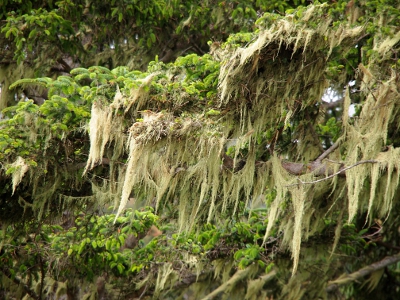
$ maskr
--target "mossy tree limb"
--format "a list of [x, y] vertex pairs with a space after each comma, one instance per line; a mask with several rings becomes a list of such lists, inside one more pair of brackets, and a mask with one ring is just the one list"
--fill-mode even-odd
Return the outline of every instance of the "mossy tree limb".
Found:
[[334, 280], [328, 282], [326, 289], [327, 292], [332, 292], [342, 286], [353, 282], [359, 280], [359, 279], [372, 273], [387, 267], [400, 261], [400, 253], [394, 255], [386, 257], [380, 261], [376, 262], [350, 274], [345, 274]]

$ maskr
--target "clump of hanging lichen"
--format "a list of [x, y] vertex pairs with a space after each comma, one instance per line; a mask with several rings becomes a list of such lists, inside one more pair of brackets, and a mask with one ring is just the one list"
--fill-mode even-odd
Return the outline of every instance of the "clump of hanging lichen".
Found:
[[[285, 233], [284, 243], [287, 243], [293, 254], [295, 272], [298, 264], [301, 240], [309, 234], [303, 231], [308, 228], [313, 211], [311, 205], [304, 203], [315, 194], [315, 189], [301, 185], [290, 189], [286, 187], [296, 181], [295, 176], [290, 175], [283, 169], [276, 155], [260, 173], [256, 167], [256, 137], [271, 129], [278, 130], [278, 126], [288, 127], [296, 114], [319, 102], [328, 84], [325, 78], [325, 71], [332, 49], [337, 46], [348, 47], [362, 32], [362, 27], [349, 27], [331, 28], [329, 18], [321, 22], [320, 16], [324, 13], [324, 6], [312, 6], [301, 14], [276, 20], [260, 31], [257, 39], [244, 48], [225, 47], [215, 51], [215, 57], [222, 60], [218, 81], [219, 96], [213, 95], [212, 101], [203, 98], [193, 85], [188, 89], [191, 64], [169, 70], [158, 67], [127, 94], [126, 90], [113, 106], [124, 109], [126, 118], [133, 109], [135, 117], [131, 124], [126, 136], [113, 137], [124, 141], [128, 157], [117, 216], [121, 212], [130, 198], [146, 196], [150, 202], [154, 199], [156, 208], [167, 203], [176, 205], [179, 212], [179, 222], [181, 230], [201, 219], [210, 221], [228, 210], [234, 215], [241, 201], [247, 202], [262, 195], [266, 186], [275, 186], [277, 197], [271, 204], [267, 235], [282, 212], [281, 205], [290, 199], [293, 215], [280, 224]], [[90, 126], [91, 148], [87, 169], [100, 160], [110, 135], [111, 107], [94, 102]], [[226, 145], [229, 140], [235, 140], [234, 165], [239, 161], [240, 149], [244, 144], [247, 150], [245, 167], [236, 172], [223, 169], [222, 158], [227, 149]], [[303, 161], [309, 160], [318, 153], [318, 149], [300, 141], [296, 153], [289, 157], [302, 157]], [[185, 84], [185, 92], [178, 94], [164, 93], [163, 97], [153, 97], [155, 88], [181, 87]], [[185, 103], [185, 101], [202, 103], [196, 111], [185, 112], [175, 108], [177, 103]], [[326, 182], [317, 194], [321, 195], [330, 189]], [[196, 79], [198, 87], [206, 81], [201, 76]], [[158, 106], [164, 109], [155, 111], [145, 111]], [[313, 180], [312, 175], [306, 175], [302, 180]], [[193, 65], [199, 62], [191, 57]], [[311, 26], [318, 21], [319, 26]], [[294, 224], [293, 229], [288, 226]]]
[[[290, 16], [275, 21], [266, 29], [261, 30], [257, 39], [246, 47], [234, 49], [226, 47], [217, 52], [215, 56], [221, 58], [223, 62], [219, 75], [219, 96], [210, 108], [222, 114], [207, 114], [207, 105], [202, 113], [191, 113], [184, 116], [172, 113], [168, 109], [158, 113], [154, 118], [133, 123], [129, 131], [127, 146], [129, 155], [119, 210], [119, 214], [134, 191], [144, 190], [149, 199], [156, 199], [156, 208], [162, 201], [178, 203], [180, 227], [189, 226], [206, 215], [208, 221], [230, 209], [231, 213], [235, 212], [240, 201], [246, 202], [262, 195], [266, 185], [275, 186], [278, 196], [271, 205], [267, 234], [268, 235], [276, 219], [280, 215], [282, 203], [291, 198], [294, 216], [281, 224], [287, 242], [293, 254], [295, 272], [298, 262], [304, 228], [308, 226], [313, 212], [309, 205], [305, 205], [305, 199], [312, 196], [311, 188], [302, 186], [289, 189], [285, 187], [294, 182], [295, 178], [286, 172], [275, 156], [275, 163], [266, 162], [269, 166], [264, 173], [257, 172], [255, 164], [256, 152], [256, 137], [281, 123], [288, 127], [295, 114], [319, 102], [327, 85], [324, 73], [332, 49], [339, 45], [345, 47], [361, 34], [363, 28], [329, 28], [329, 18], [317, 27], [308, 26], [317, 20], [313, 16], [323, 14], [324, 7], [311, 7], [300, 16]], [[238, 172], [225, 172], [220, 159], [226, 150], [226, 143], [233, 138], [235, 142], [234, 164], [238, 161], [239, 150], [243, 144], [247, 146], [246, 163]], [[152, 105], [150, 93], [143, 86], [151, 85], [151, 81], [147, 81], [125, 98], [129, 99], [126, 107], [131, 107], [133, 101], [138, 110]], [[318, 149], [310, 149], [310, 144], [299, 142], [296, 156], [308, 160], [317, 153]], [[172, 102], [182, 102], [177, 94]], [[304, 157], [305, 148], [309, 151], [309, 157]], [[174, 75], [181, 81], [185, 75]], [[293, 230], [286, 227], [294, 222]], [[329, 184], [325, 184], [325, 190], [329, 189]]]
[[[83, 172], [86, 177], [95, 166], [109, 164], [109, 180], [96, 181], [95, 176], [91, 177], [93, 194], [104, 202], [113, 201], [118, 204], [117, 218], [131, 199], [152, 204], [158, 210], [168, 207], [177, 211], [180, 230], [186, 230], [201, 222], [211, 222], [227, 216], [234, 217], [239, 210], [264, 197], [267, 188], [277, 196], [267, 203], [269, 212], [265, 240], [274, 232], [283, 231], [282, 246], [290, 250], [294, 261], [293, 275], [297, 270], [302, 242], [319, 230], [321, 219], [339, 209], [341, 218], [351, 221], [360, 210], [368, 213], [370, 218], [375, 214], [385, 216], [390, 212], [399, 182], [400, 154], [398, 149], [386, 147], [388, 128], [399, 117], [400, 105], [396, 71], [380, 76], [379, 71], [390, 57], [390, 48], [400, 40], [399, 34], [385, 39], [377, 39], [374, 48], [380, 60], [373, 56], [369, 62], [358, 66], [361, 91], [365, 99], [359, 119], [350, 119], [346, 112], [342, 117], [342, 134], [337, 140], [338, 147], [329, 157], [333, 172], [338, 172], [342, 166], [354, 167], [347, 169], [344, 178], [338, 177], [312, 184], [317, 179], [315, 174], [307, 171], [307, 165], [322, 153], [308, 127], [316, 124], [304, 122], [307, 118], [317, 122], [323, 93], [330, 84], [327, 74], [327, 69], [334, 49], [341, 48], [344, 52], [353, 47], [363, 34], [365, 28], [345, 25], [334, 26], [328, 16], [326, 5], [302, 8], [289, 16], [278, 18], [267, 14], [258, 21], [259, 30], [256, 38], [246, 45], [226, 44], [201, 57], [194, 55], [179, 58], [174, 64], [152, 63], [147, 73], [103, 70], [97, 74], [82, 69], [79, 79], [101, 77], [98, 81], [109, 83], [102, 96], [83, 89], [80, 96], [91, 99], [91, 118], [87, 128], [90, 138], [90, 152]], [[286, 160], [295, 161], [305, 166], [303, 174], [291, 174], [281, 163]], [[37, 197], [50, 198], [61, 183], [56, 169], [55, 181]], [[20, 160], [18, 171], [13, 173], [13, 189], [17, 186], [27, 171]], [[286, 134], [291, 140], [286, 148], [280, 148], [276, 140]], [[347, 112], [352, 100], [348, 88], [344, 97], [343, 111]], [[257, 161], [261, 147], [268, 148], [270, 152], [263, 161]], [[335, 84], [343, 82], [343, 76], [337, 76]], [[266, 137], [267, 144], [259, 143], [260, 137]], [[334, 245], [338, 240], [341, 230], [337, 230]], [[166, 267], [163, 274], [171, 274], [170, 269]], [[162, 277], [157, 284], [162, 289]], [[44, 200], [40, 210], [44, 210]]]

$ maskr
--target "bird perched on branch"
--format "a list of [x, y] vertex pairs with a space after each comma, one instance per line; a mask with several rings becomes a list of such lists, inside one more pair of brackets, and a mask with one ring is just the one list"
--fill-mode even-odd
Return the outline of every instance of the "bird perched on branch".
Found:
[[145, 245], [150, 242], [153, 238], [158, 236], [162, 234], [162, 230], [161, 232], [156, 226], [152, 225], [147, 232], [148, 233], [139, 233], [137, 237], [133, 234], [129, 234], [125, 240], [124, 244], [125, 245], [121, 246], [120, 251], [122, 251], [125, 249], [132, 249], [139, 245], [139, 241], [142, 240], [142, 246]]
[[223, 158], [222, 160], [223, 164], [223, 168], [226, 169], [236, 172], [240, 171], [245, 166], [246, 162], [245, 160], [240, 160], [236, 161], [236, 164], [234, 164], [234, 159], [229, 156], [225, 153], [223, 153]]

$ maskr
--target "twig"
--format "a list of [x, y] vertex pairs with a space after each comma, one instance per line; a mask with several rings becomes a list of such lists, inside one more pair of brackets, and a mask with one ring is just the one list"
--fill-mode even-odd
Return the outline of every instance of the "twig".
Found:
[[[40, 284], [40, 288], [39, 292], [38, 299], [42, 299], [43, 290], [44, 284], [45, 271], [44, 269], [42, 257], [39, 255], [40, 272], [41, 274]], [[37, 248], [37, 245], [36, 246]]]
[[380, 261], [376, 262], [357, 271], [353, 273], [339, 277], [339, 278], [333, 281], [328, 282], [328, 286], [326, 288], [326, 292], [331, 292], [335, 290], [341, 286], [355, 281], [358, 279], [370, 274], [376, 271], [384, 268], [399, 261], [400, 261], [400, 253], [392, 256], [386, 257]]
[[355, 163], [355, 164], [345, 168], [341, 169], [337, 172], [331, 175], [321, 179], [314, 181], [308, 182], [304, 182], [299, 179], [300, 183], [296, 183], [288, 185], [285, 187], [297, 186], [295, 185], [306, 184], [313, 184], [321, 182], [327, 180], [336, 176], [347, 170], [357, 166], [361, 164], [368, 163], [376, 163], [379, 161], [373, 160], [364, 160], [366, 161], [362, 161]]
[[145, 294], [147, 290], [148, 286], [147, 283], [143, 291], [139, 297], [139, 300], [142, 299], [142, 298]]
[[64, 69], [63, 68], [63, 72], [68, 73], [72, 70], [71, 66], [62, 58], [59, 58], [57, 61], [58, 63], [62, 65]]

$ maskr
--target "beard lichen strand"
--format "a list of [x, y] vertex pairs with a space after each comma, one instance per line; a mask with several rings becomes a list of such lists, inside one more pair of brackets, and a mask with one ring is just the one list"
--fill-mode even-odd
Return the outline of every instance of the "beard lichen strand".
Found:
[[167, 285], [172, 288], [174, 284], [179, 278], [178, 274], [175, 272], [172, 266], [172, 263], [164, 263], [161, 268], [158, 268], [158, 273], [155, 285], [154, 297], [157, 299], [162, 290], [164, 290], [167, 286]]
[[159, 72], [154, 72], [156, 73], [151, 73], [144, 78], [142, 79], [138, 79], [139, 85], [139, 87], [132, 89], [129, 96], [124, 99], [126, 101], [125, 108], [125, 113], [126, 113], [131, 109], [132, 105], [136, 104], [135, 111], [137, 111], [148, 108], [147, 107], [148, 101], [150, 97], [149, 98], [149, 93], [147, 88], [145, 87], [149, 87], [150, 84], [155, 76], [159, 74]]
[[127, 166], [122, 187], [121, 199], [119, 205], [114, 222], [115, 222], [120, 214], [121, 214], [127, 203], [135, 181], [138, 171], [141, 171], [135, 169], [135, 164], [138, 159], [137, 154], [138, 156], [137, 149], [139, 146], [134, 138], [131, 132], [128, 141], [128, 148], [129, 154], [127, 162]]
[[[130, 192], [135, 185], [142, 184], [149, 192], [156, 195], [157, 203], [157, 208], [162, 196], [168, 191], [167, 195], [173, 195], [179, 197], [181, 202], [187, 196], [178, 191], [172, 191], [173, 188], [179, 185], [175, 182], [171, 185], [171, 181], [177, 181], [180, 177], [174, 178], [170, 168], [182, 164], [187, 165], [187, 174], [186, 179], [180, 182], [179, 187], [185, 190], [184, 185], [196, 185], [196, 182], [203, 186], [201, 193], [207, 195], [209, 190], [211, 193], [211, 201], [216, 198], [219, 185], [218, 181], [219, 167], [219, 155], [224, 144], [225, 138], [219, 137], [215, 129], [208, 129], [208, 125], [204, 123], [204, 127], [192, 126], [185, 126], [183, 133], [178, 130], [167, 132], [166, 130], [161, 137], [156, 131], [163, 131], [165, 126], [163, 119], [147, 122], [142, 122], [132, 128], [129, 139], [130, 143], [127, 167], [120, 204], [117, 215], [119, 215], [124, 207], [129, 197]], [[182, 140], [191, 139], [196, 133], [200, 135], [199, 141], [197, 149], [191, 149], [192, 151], [182, 148]], [[160, 174], [160, 166], [163, 166], [162, 174]], [[147, 129], [152, 127], [152, 133]], [[158, 153], [162, 147], [162, 153]], [[172, 138], [175, 134], [175, 140]], [[187, 220], [191, 218], [184, 217]]]
[[271, 174], [272, 181], [271, 183], [276, 190], [276, 196], [271, 205], [268, 216], [268, 222], [264, 239], [264, 243], [270, 234], [273, 226], [277, 218], [280, 214], [281, 210], [279, 209], [285, 200], [287, 192], [287, 190], [285, 187], [290, 180], [289, 175], [282, 167], [279, 159], [276, 155], [271, 158], [272, 165]]
[[[388, 129], [390, 122], [396, 113], [395, 104], [400, 99], [395, 84], [395, 75], [392, 73], [391, 77], [387, 80], [379, 83], [378, 87], [371, 91], [372, 87], [377, 84], [373, 71], [363, 66], [359, 69], [364, 80], [360, 90], [367, 96], [360, 117], [356, 120], [354, 125], [350, 124], [348, 115], [344, 114], [343, 119], [343, 124], [345, 132], [345, 141], [347, 148], [347, 155], [345, 159], [346, 163], [350, 165], [362, 160], [372, 159], [377, 160], [377, 165], [372, 166], [368, 164], [363, 164], [351, 170], [346, 171], [346, 180], [348, 188], [349, 212], [348, 222], [351, 222], [360, 207], [367, 206], [367, 215], [370, 216], [373, 210], [377, 212], [380, 217], [387, 216], [390, 212], [398, 180], [392, 180], [392, 173], [399, 173], [399, 155], [391, 155], [397, 151], [391, 149], [386, 152], [382, 152], [382, 148], [386, 145]], [[359, 197], [366, 179], [370, 182], [370, 187], [368, 203], [364, 203], [364, 197]], [[351, 102], [349, 88], [347, 88], [345, 94], [344, 109], [348, 108]], [[385, 176], [379, 176], [379, 175], [385, 170]], [[376, 192], [379, 185], [379, 193]], [[385, 185], [383, 190], [381, 185]]]
[[303, 225], [302, 223], [304, 211], [306, 190], [310, 188], [302, 184], [294, 187], [290, 190], [292, 201], [293, 208], [294, 212], [294, 219], [293, 238], [291, 246], [292, 257], [293, 259], [293, 264], [292, 275], [295, 274], [298, 266], [300, 253], [302, 234]]
[[[306, 204], [305, 199], [313, 199], [314, 189], [317, 189], [319, 198], [329, 190], [330, 186], [328, 182], [319, 183], [317, 188], [310, 185], [297, 185], [293, 188], [288, 189], [287, 186], [291, 185], [298, 180], [298, 177], [292, 176], [282, 167], [280, 159], [276, 155], [272, 159], [271, 185], [275, 186], [276, 192], [276, 197], [271, 204], [268, 216], [268, 222], [263, 242], [265, 243], [271, 232], [276, 220], [282, 215], [282, 207], [286, 201], [290, 196], [293, 209], [293, 214], [289, 214], [280, 218], [280, 223], [279, 230], [283, 231], [282, 246], [287, 247], [292, 251], [293, 267], [292, 274], [295, 274], [298, 266], [299, 260], [302, 237], [308, 237], [311, 223], [312, 222], [311, 215], [315, 212], [311, 203]], [[313, 180], [314, 175], [311, 173], [301, 175], [301, 179], [305, 181]], [[318, 226], [315, 223], [313, 227]], [[314, 227], [312, 230], [316, 230]]]
[[224, 143], [225, 139], [224, 138], [216, 140], [216, 149], [210, 153], [208, 163], [209, 176], [211, 184], [210, 188], [211, 192], [210, 199], [211, 204], [209, 210], [207, 221], [209, 224], [212, 220], [214, 211], [215, 203], [218, 193], [220, 184], [220, 173], [221, 169], [220, 166], [220, 162], [221, 152], [223, 151]]
[[91, 114], [91, 118], [89, 124], [89, 128], [90, 148], [87, 163], [84, 170], [83, 174], [86, 174], [89, 169], [93, 168], [95, 164], [102, 160], [105, 146], [109, 139], [111, 130], [112, 112], [110, 106], [102, 105], [98, 102], [94, 102], [92, 105]]
[[21, 156], [18, 156], [14, 163], [13, 163], [8, 166], [8, 170], [10, 168], [14, 168], [14, 170], [12, 173], [12, 194], [14, 194], [16, 188], [21, 182], [24, 176], [29, 169], [29, 167]]
[[359, 195], [362, 189], [365, 180], [369, 174], [368, 169], [369, 166], [366, 164], [350, 169], [346, 171], [346, 178], [348, 193], [348, 223], [350, 223], [356, 215], [358, 210], [359, 200]]
[[386, 214], [388, 215], [391, 211], [392, 207], [392, 203], [398, 189], [400, 178], [400, 148], [393, 149], [391, 146], [388, 151], [381, 154], [380, 160], [383, 155], [383, 159], [386, 172], [387, 173], [386, 180], [385, 190], [383, 194], [383, 204], [381, 207], [381, 215]]
[[[275, 125], [276, 115], [281, 113], [294, 114], [297, 103], [301, 101], [301, 109], [315, 103], [320, 97], [327, 84], [322, 79], [327, 57], [318, 58], [325, 53], [317, 51], [323, 48], [331, 50], [348, 38], [361, 34], [361, 28], [341, 28], [338, 32], [330, 31], [327, 22], [317, 29], [307, 30], [292, 23], [287, 21], [274, 24], [274, 29], [265, 30], [254, 43], [244, 49], [239, 49], [222, 65], [219, 79], [219, 89], [221, 93], [220, 107], [231, 105], [240, 110], [235, 116], [239, 116], [239, 129], [234, 129], [239, 137], [251, 130], [258, 134]], [[178, 199], [180, 209], [179, 222], [181, 230], [185, 224], [194, 224], [197, 215], [204, 213], [203, 202], [210, 203], [207, 216], [209, 221], [213, 218], [217, 204], [224, 212], [231, 203], [236, 209], [242, 190], [248, 202], [250, 195], [256, 198], [256, 191], [252, 183], [254, 179], [254, 165], [248, 165], [238, 174], [223, 175], [221, 180], [219, 171], [221, 147], [214, 144], [207, 135], [207, 130], [212, 131], [207, 125], [199, 129], [194, 117], [184, 121], [179, 137], [181, 144], [173, 142], [168, 145], [166, 158], [161, 158], [155, 163], [164, 167], [162, 173], [166, 174], [168, 166], [185, 165], [185, 176], [147, 176], [155, 172], [153, 160], [145, 163], [144, 151], [154, 151], [151, 147], [139, 148], [133, 151], [130, 143], [128, 164], [119, 212], [132, 188], [137, 184], [143, 184], [157, 195], [157, 208], [163, 194], [174, 201]], [[272, 166], [273, 180], [268, 179], [269, 175], [259, 175], [264, 181], [263, 186], [270, 180], [275, 186], [278, 193], [270, 208], [266, 239], [271, 231], [275, 221], [281, 212], [279, 207], [285, 200], [287, 190], [285, 186], [292, 182], [293, 178], [282, 169], [279, 158], [274, 157]], [[306, 226], [298, 213], [308, 209], [296, 202], [292, 204], [295, 211], [294, 220], [286, 217], [282, 228], [294, 222], [295, 226], [294, 231], [290, 230], [285, 231], [285, 239], [293, 241], [292, 248], [296, 268], [301, 238], [301, 227]], [[254, 68], [250, 60], [257, 55], [273, 54], [273, 61], [284, 58], [278, 56], [289, 48], [292, 60], [287, 64], [268, 64], [268, 60], [258, 59]], [[137, 144], [151, 140], [156, 145], [158, 139], [162, 139], [156, 123], [148, 127], [147, 135], [136, 138]], [[138, 108], [146, 107], [148, 97], [136, 90], [138, 94], [132, 93], [132, 103], [136, 103]], [[199, 147], [189, 155], [187, 149], [182, 149], [182, 144], [191, 145], [194, 133], [198, 135]], [[349, 172], [350, 194], [356, 197], [362, 181], [356, 182]], [[294, 73], [292, 77], [282, 81], [282, 76], [288, 68]], [[215, 202], [218, 188], [222, 193], [222, 204]], [[262, 75], [267, 77], [260, 81], [258, 68], [265, 68]], [[301, 155], [305, 148], [299, 147], [297, 155]], [[354, 160], [359, 158], [349, 156], [348, 160]], [[133, 170], [144, 175], [132, 174]], [[249, 99], [244, 91], [248, 89]], [[192, 197], [196, 192], [200, 197]], [[387, 187], [386, 191], [391, 191], [391, 187]], [[274, 74], [281, 74], [278, 79]], [[229, 134], [222, 134], [226, 139]], [[188, 199], [194, 200], [190, 204]], [[282, 91], [285, 96], [282, 100]]]
[[[326, 19], [326, 24], [322, 24], [316, 29], [303, 29], [305, 23], [300, 22], [296, 23], [285, 20], [281, 20], [274, 24], [259, 35], [257, 40], [245, 48], [238, 48], [226, 63], [222, 65], [219, 80], [219, 88], [221, 92], [221, 100], [220, 105], [226, 104], [240, 94], [241, 85], [236, 83], [241, 79], [256, 77], [253, 70], [257, 70], [258, 68], [251, 67], [250, 59], [259, 55], [263, 51], [268, 55], [268, 47], [275, 44], [275, 48], [279, 51], [284, 51], [286, 47], [293, 46], [292, 57], [298, 49], [302, 49], [301, 60], [294, 75], [298, 77], [299, 71], [311, 64], [308, 62], [319, 57], [314, 54], [321, 49], [329, 47], [330, 51], [336, 46], [340, 44], [346, 39], [360, 35], [363, 29], [362, 27], [350, 28], [341, 28], [339, 37], [333, 36], [337, 32], [327, 30], [330, 20]], [[316, 82], [321, 77], [324, 67], [319, 66], [313, 70], [300, 74], [306, 79], [303, 85], [297, 83], [297, 88], [302, 88], [310, 82]], [[257, 62], [260, 67], [266, 68], [267, 64], [261, 65], [261, 59]], [[288, 90], [293, 89], [293, 82], [287, 85]], [[309, 19], [309, 14], [305, 11], [304, 20]], [[277, 69], [271, 69], [271, 74], [277, 74]], [[309, 97], [309, 100], [317, 101], [318, 97]], [[322, 95], [320, 89], [314, 96]], [[321, 64], [326, 63], [321, 58]], [[276, 60], [276, 56], [273, 56], [272, 60]], [[327, 59], [331, 55], [329, 51]], [[279, 95], [272, 95], [273, 98]], [[305, 77], [308, 73], [310, 77]], [[264, 73], [269, 73], [265, 70]], [[321, 7], [317, 9], [321, 10]]]

